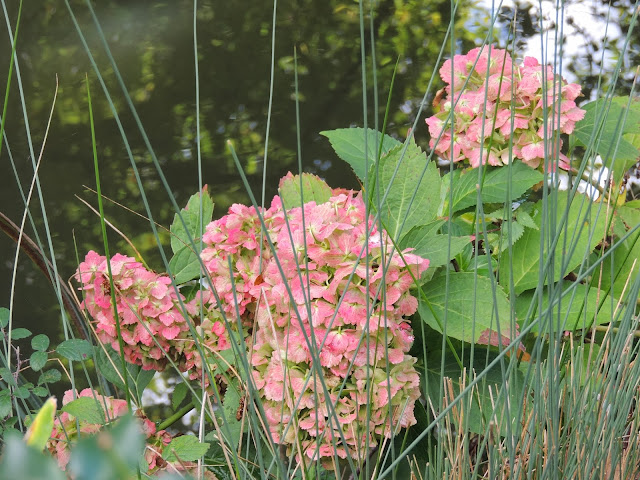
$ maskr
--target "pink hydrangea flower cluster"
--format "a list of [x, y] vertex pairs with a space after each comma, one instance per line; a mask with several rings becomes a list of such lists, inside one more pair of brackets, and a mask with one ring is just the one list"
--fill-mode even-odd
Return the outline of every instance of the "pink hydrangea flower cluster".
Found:
[[[206, 351], [214, 354], [230, 347], [230, 340], [223, 321], [223, 313], [231, 325], [240, 324], [244, 334], [251, 331], [254, 343], [250, 354], [255, 382], [265, 409], [269, 429], [275, 441], [291, 449], [299, 444], [308, 458], [333, 457], [335, 442], [339, 456], [364, 459], [379, 440], [415, 423], [414, 404], [420, 393], [414, 358], [407, 354], [414, 340], [407, 318], [417, 310], [417, 299], [408, 292], [414, 281], [428, 268], [428, 261], [407, 251], [395, 252], [386, 232], [378, 230], [371, 217], [367, 217], [363, 198], [354, 192], [336, 188], [326, 203], [311, 202], [285, 211], [281, 199], [275, 196], [269, 209], [261, 210], [234, 204], [226, 216], [207, 225], [201, 257], [211, 279], [212, 290], [203, 289], [186, 306]], [[169, 355], [191, 379], [199, 379], [203, 363], [178, 307], [178, 300], [167, 276], [150, 272], [132, 258], [116, 255], [111, 261], [127, 361], [162, 370]], [[84, 304], [96, 322], [99, 338], [118, 349], [105, 257], [90, 251], [76, 274], [85, 292]], [[267, 231], [262, 226], [258, 213], [262, 216]], [[218, 294], [219, 306], [212, 292]], [[157, 349], [153, 337], [160, 341]]]
[[[208, 245], [201, 253], [202, 260], [210, 275], [214, 288], [222, 302], [221, 308], [231, 321], [237, 321], [239, 314], [241, 322], [248, 326], [252, 325], [252, 319], [255, 308], [255, 299], [260, 296], [260, 288], [263, 281], [260, 273], [271, 257], [271, 252], [264, 236], [256, 209], [239, 204], [234, 204], [229, 209], [228, 214], [208, 225], [203, 236], [203, 242]], [[261, 212], [270, 226], [270, 212]]]
[[[149, 271], [132, 257], [117, 254], [110, 259], [118, 316], [120, 322], [126, 361], [144, 368], [161, 371], [166, 367], [169, 358], [193, 379], [201, 378], [202, 364], [195, 342], [189, 332], [188, 321], [183, 314], [169, 276]], [[109, 344], [118, 352], [119, 346], [116, 329], [116, 320], [112, 303], [106, 258], [91, 250], [78, 268], [75, 277], [82, 285], [85, 297], [83, 305], [95, 321], [97, 335], [101, 342]], [[210, 292], [202, 292], [189, 302], [183, 301], [187, 314], [194, 323], [202, 338], [200, 344], [206, 352], [225, 350], [231, 346], [220, 312], [214, 307], [215, 303]], [[201, 305], [204, 312], [204, 317], [201, 324]]]
[[[210, 291], [200, 291], [189, 304], [189, 309], [194, 315], [192, 320], [198, 324], [195, 329], [199, 337], [198, 342], [202, 349], [211, 370], [215, 371], [216, 362], [212, 357], [227, 349], [231, 348], [230, 338], [225, 325], [223, 316], [216, 304], [214, 297]], [[201, 381], [203, 369], [202, 358], [196, 344], [191, 335], [187, 333], [185, 338], [181, 338], [174, 342], [178, 355], [177, 364], [180, 371], [187, 373], [190, 380]], [[208, 386], [208, 377], [204, 376], [204, 385]]]
[[[340, 457], [365, 458], [380, 436], [390, 437], [400, 428], [415, 424], [414, 405], [419, 395], [419, 378], [414, 366], [415, 359], [407, 354], [413, 342], [411, 329], [405, 317], [417, 311], [417, 300], [408, 292], [413, 282], [411, 273], [417, 277], [428, 267], [428, 261], [409, 252], [393, 253], [386, 233], [377, 231], [372, 218], [365, 217], [365, 205], [359, 193], [335, 193], [326, 204], [311, 202], [286, 212], [286, 223], [280, 199], [276, 197], [266, 216], [274, 227], [270, 233], [277, 249], [279, 265], [273, 257], [262, 271], [264, 295], [257, 301], [255, 342], [252, 360], [256, 385], [262, 398], [270, 431], [275, 441], [290, 448], [300, 440], [304, 453], [310, 458], [334, 456], [334, 449]], [[313, 369], [315, 358], [319, 359], [319, 369]]]
[[[54, 421], [54, 425], [52, 434], [46, 446], [49, 451], [56, 459], [61, 469], [65, 470], [70, 458], [70, 450], [69, 445], [78, 438], [79, 434], [84, 435], [92, 435], [100, 431], [104, 424], [94, 424], [81, 420], [76, 423], [76, 418], [66, 412], [62, 412]], [[81, 391], [79, 396], [76, 391], [76, 398], [84, 397], [95, 398], [103, 408], [103, 412], [105, 417], [105, 421], [109, 422], [120, 416], [124, 415], [129, 410], [126, 401], [103, 396], [95, 393], [92, 389], [88, 388]], [[74, 400], [74, 390], [69, 390], [64, 393], [62, 402], [63, 406]]]
[[[98, 394], [89, 387], [76, 394], [76, 398], [85, 397], [94, 399], [102, 406], [105, 419], [105, 423], [94, 424], [83, 420], [79, 420], [66, 412], [62, 412], [54, 421], [52, 434], [46, 446], [49, 452], [55, 457], [60, 468], [66, 470], [71, 454], [71, 446], [83, 435], [87, 436], [96, 434], [101, 431], [103, 427], [128, 412], [127, 401]], [[146, 438], [145, 458], [148, 468], [147, 475], [157, 475], [163, 472], [189, 472], [197, 466], [194, 462], [166, 462], [162, 456], [164, 448], [172, 441], [173, 437], [165, 430], [157, 430], [156, 425], [143, 414], [141, 410], [137, 410], [136, 415], [142, 422], [142, 431]], [[63, 406], [74, 400], [74, 390], [67, 390], [63, 396]], [[216, 478], [209, 476], [205, 474], [205, 478]]]
[[[117, 254], [110, 260], [114, 286], [116, 290], [117, 313], [120, 321], [126, 360], [133, 364], [141, 365], [146, 369], [163, 370], [166, 365], [168, 355], [175, 361], [177, 357], [174, 340], [188, 331], [188, 326], [178, 307], [177, 297], [168, 275], [157, 274], [148, 270], [132, 257]], [[96, 322], [96, 332], [101, 342], [109, 344], [118, 352], [119, 347], [106, 258], [91, 250], [79, 266], [75, 278], [82, 283], [85, 297], [82, 304]]]
[[[573, 132], [576, 122], [584, 117], [585, 111], [577, 107], [575, 101], [582, 91], [578, 84], [568, 84], [562, 77], [554, 74], [552, 66], [543, 66], [534, 57], [525, 57], [523, 64], [516, 64], [508, 51], [486, 47], [472, 49], [465, 55], [457, 55], [445, 62], [440, 70], [440, 74], [447, 86], [433, 103], [438, 113], [426, 119], [431, 137], [430, 146], [440, 158], [457, 162], [468, 161], [473, 168], [478, 167], [481, 163], [496, 166], [509, 164], [510, 140], [512, 158], [521, 160], [533, 168], [537, 168], [544, 160], [546, 151], [549, 156], [558, 157], [560, 168], [569, 169], [569, 159], [558, 150], [562, 147], [562, 141], [553, 138], [555, 131], [568, 135]], [[447, 121], [453, 107], [452, 122]]]

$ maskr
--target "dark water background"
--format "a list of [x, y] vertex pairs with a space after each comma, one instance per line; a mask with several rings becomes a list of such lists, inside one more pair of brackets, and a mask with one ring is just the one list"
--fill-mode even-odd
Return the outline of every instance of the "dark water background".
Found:
[[[85, 76], [90, 80], [103, 194], [131, 210], [146, 215], [124, 144], [65, 4], [52, 0], [24, 3], [17, 45], [17, 56], [35, 156], [41, 148], [57, 81], [60, 87], [39, 174], [58, 270], [66, 282], [88, 249], [103, 250], [99, 219], [77, 197], [97, 207], [96, 195], [84, 186], [95, 187]], [[293, 52], [297, 47], [300, 96], [300, 132], [303, 169], [320, 175], [333, 187], [359, 187], [350, 169], [336, 158], [320, 130], [364, 125], [359, 12], [356, 2], [282, 1], [278, 3], [275, 56], [274, 95], [268, 154], [266, 199], [274, 196], [279, 178], [297, 167]], [[214, 218], [223, 215], [233, 202], [250, 202], [225, 143], [232, 140], [256, 196], [261, 192], [269, 92], [273, 3], [246, 1], [200, 1], [197, 18], [200, 87], [202, 174], [215, 202]], [[181, 206], [198, 188], [196, 140], [195, 75], [193, 44], [193, 1], [94, 1], [96, 15], [175, 198]], [[377, 76], [379, 111], [374, 112], [370, 49], [367, 45], [369, 126], [382, 117], [396, 60], [400, 58], [390, 109], [389, 133], [404, 138], [430, 78], [449, 18], [449, 1], [423, 1], [397, 6], [392, 2], [380, 2], [372, 27], [377, 40]], [[175, 213], [114, 76], [85, 2], [75, 1], [70, 3], [108, 86], [125, 129], [156, 222], [168, 227]], [[20, 254], [13, 308], [14, 326], [49, 335], [54, 347], [62, 336], [60, 310], [51, 286], [24, 254]], [[22, 188], [28, 192], [33, 173], [17, 79], [14, 73], [6, 119], [6, 137]], [[106, 202], [105, 216], [137, 246], [150, 266], [162, 270], [160, 256], [148, 222], [120, 206]], [[19, 225], [24, 209], [5, 144], [1, 152], [0, 210]], [[0, 306], [8, 307], [15, 243], [0, 234]], [[11, 49], [5, 26], [0, 31], [1, 92], [5, 90]], [[30, 206], [40, 238], [45, 239], [43, 214], [35, 194]], [[110, 251], [133, 254], [124, 241], [110, 230]], [[15, 29], [19, 1], [8, 1], [8, 18]], [[472, 34], [459, 38], [460, 48], [471, 47]], [[31, 352], [28, 340], [17, 342], [26, 358]], [[426, 129], [421, 121], [418, 138], [426, 144]], [[164, 250], [169, 254], [168, 234], [163, 235]], [[33, 228], [28, 225], [25, 232], [35, 239]], [[366, 39], [372, 34], [367, 18]]]
[[[88, 249], [103, 251], [99, 220], [77, 197], [97, 206], [96, 196], [84, 186], [95, 187], [85, 76], [91, 85], [103, 194], [137, 213], [146, 214], [124, 144], [64, 0], [24, 1], [17, 53], [34, 151], [40, 151], [58, 77], [58, 95], [39, 173], [59, 273], [67, 281]], [[303, 170], [321, 175], [333, 187], [359, 187], [350, 169], [336, 158], [320, 131], [364, 124], [359, 10], [356, 1], [283, 0], [278, 2], [276, 21], [274, 96], [268, 154], [266, 199], [274, 196], [278, 181], [288, 170], [297, 171], [293, 51], [297, 47], [300, 96], [300, 133]], [[261, 192], [269, 92], [273, 3], [251, 0], [198, 2], [197, 19], [201, 122], [202, 174], [215, 203], [214, 217], [222, 216], [233, 202], [250, 202], [225, 143], [232, 140], [256, 196]], [[197, 190], [195, 80], [193, 37], [193, 1], [182, 0], [93, 1], [96, 14], [176, 201], [181, 205]], [[399, 64], [389, 110], [389, 133], [403, 139], [415, 116], [434, 69], [450, 18], [451, 6], [449, 0], [418, 0], [401, 2], [377, 1], [373, 20], [365, 19], [368, 125], [381, 124], [396, 60]], [[174, 211], [115, 78], [85, 1], [76, 0], [69, 2], [110, 91], [122, 121], [156, 221], [169, 227]], [[13, 314], [14, 324], [59, 340], [62, 331], [60, 311], [51, 286], [27, 258], [21, 254], [17, 275]], [[27, 192], [33, 173], [17, 79], [14, 73], [6, 118], [6, 136], [22, 188]], [[106, 218], [130, 238], [153, 268], [162, 269], [160, 256], [148, 222], [120, 206], [106, 202]], [[487, 12], [478, 8], [478, 2], [460, 2], [455, 25], [456, 51], [468, 51], [486, 31]], [[24, 210], [6, 145], [0, 155], [0, 210], [19, 224]], [[15, 243], [0, 234], [0, 306], [8, 307]], [[4, 21], [0, 31], [0, 92], [5, 92], [11, 48]], [[517, 11], [521, 38], [535, 34], [535, 21], [525, 8]], [[43, 214], [35, 195], [30, 205], [39, 235], [44, 239]], [[378, 107], [375, 111], [370, 35], [375, 37]], [[111, 252], [133, 253], [119, 235], [109, 232]], [[19, 1], [5, 1], [10, 23], [15, 27]], [[419, 144], [427, 145], [427, 130], [421, 118], [415, 133]], [[497, 35], [516, 10], [505, 10]], [[30, 353], [29, 342], [18, 342], [27, 357]], [[164, 250], [169, 254], [169, 236], [163, 235]], [[440, 85], [436, 84], [429, 94], [428, 105]], [[35, 238], [32, 226], [27, 226], [26, 233]]]

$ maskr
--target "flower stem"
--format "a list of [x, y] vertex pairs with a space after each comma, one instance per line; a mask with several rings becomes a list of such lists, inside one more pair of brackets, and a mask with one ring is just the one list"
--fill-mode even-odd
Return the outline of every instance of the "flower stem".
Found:
[[194, 408], [193, 402], [189, 402], [189, 403], [180, 409], [171, 416], [157, 426], [157, 430], [164, 430], [172, 425], [177, 421], [183, 417], [183, 416]]

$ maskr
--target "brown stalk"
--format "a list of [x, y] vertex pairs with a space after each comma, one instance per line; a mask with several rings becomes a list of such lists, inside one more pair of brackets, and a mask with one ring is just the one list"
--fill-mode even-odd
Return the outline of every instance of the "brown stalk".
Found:
[[[86, 340], [90, 340], [84, 325], [84, 318], [77, 301], [71, 290], [63, 279], [58, 276], [61, 296], [64, 307], [71, 319], [80, 335]], [[52, 276], [54, 271], [53, 266], [43, 253], [36, 243], [26, 234], [23, 231], [20, 246], [21, 250], [27, 255], [46, 277], [52, 285], [56, 285]], [[20, 237], [20, 229], [15, 223], [0, 211], [0, 229], [10, 238], [17, 243]]]

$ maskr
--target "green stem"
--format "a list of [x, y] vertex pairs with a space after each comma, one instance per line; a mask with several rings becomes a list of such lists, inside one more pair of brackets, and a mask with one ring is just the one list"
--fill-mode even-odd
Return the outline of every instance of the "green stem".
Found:
[[[617, 327], [611, 327], [603, 325], [593, 326], [593, 328], [595, 331], [607, 333], [605, 332], [610, 331], [613, 333], [618, 333], [620, 329]], [[632, 333], [633, 337], [640, 338], [640, 330], [634, 330]]]
[[129, 387], [129, 378], [124, 351], [124, 341], [122, 336], [120, 319], [117, 306], [116, 293], [111, 265], [111, 257], [109, 251], [102, 197], [99, 170], [95, 129], [89, 85], [88, 75], [85, 75], [85, 83], [86, 87], [93, 154], [94, 168], [96, 183], [96, 188], [98, 199], [98, 204], [100, 215], [100, 221], [106, 258], [106, 262], [111, 296], [111, 301], [113, 309], [117, 336], [122, 367], [125, 394], [128, 407], [130, 412], [132, 412], [131, 394]]
[[[603, 197], [604, 197], [606, 193], [605, 188], [604, 188], [599, 184], [597, 180], [592, 178], [589, 173], [585, 172], [583, 172], [581, 176], [581, 179], [588, 183], [598, 190]], [[571, 168], [571, 173], [577, 176], [578, 176], [579, 171], [575, 168]]]
[[194, 408], [194, 402], [190, 402], [180, 409], [171, 416], [157, 426], [157, 430], [164, 430], [169, 427], [177, 421]]

